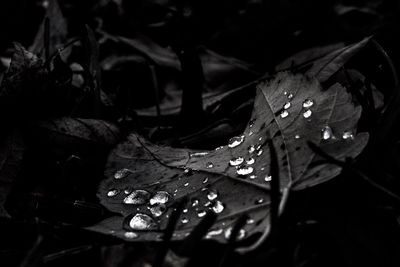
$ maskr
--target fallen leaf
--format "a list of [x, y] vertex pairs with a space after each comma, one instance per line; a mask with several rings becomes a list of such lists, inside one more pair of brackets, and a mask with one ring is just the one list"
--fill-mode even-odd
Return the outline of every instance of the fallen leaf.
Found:
[[351, 58], [364, 47], [369, 42], [370, 38], [366, 38], [361, 41], [357, 43], [352, 44], [340, 49], [336, 50], [321, 58], [313, 62], [312, 67], [306, 71], [306, 75], [310, 77], [316, 77], [319, 82], [324, 82], [327, 80], [335, 73]]
[[98, 147], [112, 147], [119, 139], [120, 134], [118, 128], [111, 123], [105, 121], [92, 119], [83, 119], [77, 118], [63, 117], [56, 119], [36, 122], [32, 128], [33, 137], [42, 143], [52, 145], [56, 144], [61, 145], [68, 149], [76, 148], [81, 150], [90, 145], [94, 145]]
[[14, 130], [9, 133], [6, 133], [0, 142], [0, 217], [8, 217], [10, 216], [4, 207], [7, 197], [11, 190], [15, 180], [21, 168], [24, 150], [24, 145], [22, 137], [18, 131]]
[[[327, 90], [323, 90], [317, 79], [283, 72], [278, 74], [274, 79], [261, 83], [255, 100], [252, 118], [242, 135], [231, 138], [227, 145], [210, 151], [200, 151], [159, 146], [149, 143], [137, 134], [131, 134], [125, 142], [117, 146], [110, 154], [105, 172], [106, 179], [100, 184], [98, 195], [102, 204], [108, 209], [121, 215], [109, 218], [88, 229], [117, 236], [126, 240], [143, 241], [155, 241], [161, 238], [160, 234], [167, 224], [172, 205], [184, 197], [188, 197], [190, 202], [184, 211], [173, 238], [177, 240], [185, 238], [199, 222], [206, 212], [211, 211], [219, 215], [216, 223], [206, 237], [226, 243], [236, 219], [246, 213], [250, 218], [245, 226], [239, 233], [239, 239], [257, 233], [264, 232], [269, 226], [270, 182], [277, 177], [270, 177], [271, 153], [266, 141], [271, 137], [279, 163], [280, 189], [300, 190], [326, 181], [338, 175], [341, 171], [340, 167], [330, 164], [314, 164], [321, 159], [308, 147], [307, 142], [318, 144], [324, 151], [338, 159], [357, 156], [368, 142], [368, 133], [356, 133], [356, 126], [361, 114], [361, 107], [353, 105], [350, 94], [340, 84], [335, 84]], [[135, 234], [127, 237], [127, 231]]]

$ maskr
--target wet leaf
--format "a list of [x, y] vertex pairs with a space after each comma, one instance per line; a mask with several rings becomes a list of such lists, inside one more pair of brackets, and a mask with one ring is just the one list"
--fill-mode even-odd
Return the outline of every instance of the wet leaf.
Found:
[[[126, 231], [136, 231], [135, 240], [158, 240], [160, 232], [167, 225], [171, 205], [183, 197], [188, 197], [190, 201], [172, 238], [176, 240], [182, 239], [189, 234], [207, 212], [214, 212], [218, 214], [217, 222], [206, 237], [224, 242], [228, 240], [235, 220], [243, 214], [248, 214], [250, 219], [243, 229], [239, 231], [238, 239], [263, 231], [269, 227], [270, 181], [277, 178], [271, 176], [271, 153], [266, 141], [272, 139], [279, 165], [280, 186], [282, 190], [286, 189], [299, 190], [324, 182], [338, 175], [341, 170], [338, 166], [327, 164], [314, 164], [321, 159], [308, 147], [307, 142], [318, 144], [323, 150], [338, 159], [357, 156], [364, 148], [368, 140], [368, 133], [356, 133], [356, 128], [361, 112], [361, 107], [352, 105], [351, 95], [340, 84], [335, 84], [327, 90], [323, 90], [317, 79], [283, 72], [278, 74], [275, 78], [259, 85], [251, 120], [242, 135], [232, 137], [227, 145], [210, 151], [199, 151], [159, 146], [149, 143], [138, 135], [132, 134], [110, 154], [105, 172], [106, 179], [101, 183], [98, 193], [101, 202], [107, 209], [121, 214], [121, 217], [112, 217], [90, 228], [92, 230], [110, 234], [123, 238]], [[161, 212], [153, 212], [159, 207], [163, 207]]]
[[4, 205], [6, 200], [9, 193], [12, 188], [14, 181], [18, 174], [21, 167], [22, 163], [24, 148], [24, 144], [22, 140], [22, 137], [18, 131], [14, 130], [7, 133], [5, 133], [1, 139], [0, 144], [0, 217], [9, 217], [8, 212], [4, 209]]
[[312, 66], [306, 73], [309, 77], [317, 77], [318, 81], [323, 82], [327, 80], [336, 72], [352, 57], [364, 47], [368, 43], [370, 38], [366, 38], [361, 41], [357, 43], [349, 45], [343, 48], [336, 50], [321, 58], [314, 62]]

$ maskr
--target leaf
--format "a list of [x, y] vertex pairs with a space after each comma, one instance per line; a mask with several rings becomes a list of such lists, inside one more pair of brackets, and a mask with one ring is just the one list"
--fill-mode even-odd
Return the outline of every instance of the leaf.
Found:
[[366, 38], [361, 41], [357, 43], [349, 45], [343, 48], [334, 51], [330, 53], [324, 57], [315, 61], [310, 69], [306, 73], [307, 76], [312, 77], [316, 77], [318, 81], [323, 82], [327, 80], [344, 65], [347, 61], [364, 47], [368, 43], [370, 38]]
[[309, 64], [316, 60], [325, 56], [330, 53], [339, 49], [343, 48], [344, 44], [342, 43], [335, 43], [337, 44], [332, 44], [324, 46], [311, 48], [311, 49], [304, 50], [293, 55], [283, 61], [276, 66], [274, 70], [279, 71], [287, 70], [291, 68], [298, 68], [299, 66]]
[[[67, 38], [68, 28], [67, 23], [62, 13], [58, 0], [50, 0], [46, 12], [46, 16], [49, 21], [49, 42], [50, 40], [49, 54], [51, 55], [59, 49], [65, 43]], [[35, 37], [34, 41], [29, 50], [36, 54], [40, 54], [44, 55], [43, 51], [45, 47], [45, 42], [44, 38], [45, 30], [45, 19], [39, 29]]]
[[8, 217], [10, 216], [4, 207], [7, 197], [11, 190], [14, 182], [21, 168], [24, 150], [24, 145], [22, 137], [18, 131], [11, 131], [10, 133], [6, 133], [4, 138], [0, 142], [0, 217]]
[[[361, 112], [361, 107], [352, 105], [351, 95], [340, 84], [335, 84], [327, 90], [322, 89], [317, 79], [283, 72], [278, 74], [275, 78], [259, 85], [251, 120], [242, 135], [232, 138], [228, 145], [212, 151], [199, 151], [159, 146], [152, 144], [135, 134], [131, 135], [110, 154], [105, 172], [106, 179], [100, 184], [98, 195], [102, 204], [111, 211], [119, 213], [121, 216], [112, 217], [90, 228], [92, 230], [113, 235], [124, 238], [125, 231], [136, 231], [128, 226], [131, 219], [138, 219], [138, 212], [152, 216], [156, 207], [149, 204], [148, 199], [159, 191], [169, 192], [171, 200], [166, 203], [167, 208], [183, 197], [191, 198], [191, 202], [178, 225], [174, 236], [175, 240], [183, 239], [200, 221], [204, 211], [214, 210], [219, 216], [208, 237], [224, 242], [236, 219], [246, 213], [251, 219], [241, 232], [243, 237], [269, 229], [270, 181], [275, 178], [270, 176], [271, 156], [267, 142], [271, 136], [279, 163], [280, 186], [282, 190], [288, 189], [299, 190], [327, 181], [340, 173], [340, 167], [329, 164], [316, 164], [321, 159], [308, 147], [307, 142], [318, 144], [324, 151], [338, 159], [357, 156], [367, 144], [369, 134], [363, 133], [356, 134], [356, 128]], [[159, 231], [165, 228], [171, 209], [167, 209], [161, 216], [151, 219], [153, 223], [143, 231], [138, 231], [135, 240], [158, 240]], [[145, 190], [149, 193], [141, 192], [143, 203], [136, 205], [123, 203], [123, 199], [127, 197], [124, 190]]]
[[76, 148], [83, 150], [89, 145], [94, 145], [104, 147], [112, 147], [119, 139], [120, 134], [118, 128], [112, 124], [106, 121], [91, 119], [85, 119], [64, 117], [56, 119], [36, 122], [32, 129], [33, 135], [37, 140], [47, 144], [56, 144], [64, 146], [69, 149]]

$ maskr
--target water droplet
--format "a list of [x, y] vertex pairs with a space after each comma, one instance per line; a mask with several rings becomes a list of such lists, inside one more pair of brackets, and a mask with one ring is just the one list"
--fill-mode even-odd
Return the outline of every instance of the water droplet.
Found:
[[289, 109], [291, 107], [291, 103], [290, 102], [286, 102], [283, 107], [285, 110]]
[[312, 111], [311, 110], [307, 110], [303, 113], [303, 117], [306, 118], [306, 119], [311, 117], [312, 113]]
[[311, 99], [308, 99], [304, 100], [303, 104], [303, 108], [309, 108], [314, 105], [314, 101]]
[[295, 137], [295, 139], [300, 139], [300, 135], [296, 134]]
[[208, 152], [198, 152], [190, 154], [190, 157], [202, 157], [208, 155]]
[[245, 136], [243, 135], [239, 136], [233, 137], [229, 140], [228, 145], [228, 147], [231, 148], [237, 147], [239, 145], [244, 142]]
[[263, 171], [265, 170], [265, 167], [261, 167], [260, 170]]
[[184, 213], [187, 213], [188, 211], [188, 209], [186, 208], [185, 209], [184, 208], [182, 212]]
[[218, 197], [218, 193], [216, 191], [212, 190], [211, 190], [207, 193], [207, 197], [209, 200], [213, 200], [217, 198]]
[[292, 99], [293, 98], [293, 94], [291, 93], [290, 92], [287, 96], [288, 99]]
[[150, 193], [148, 191], [142, 190], [134, 190], [134, 191], [124, 198], [123, 203], [127, 204], [131, 204], [138, 205], [146, 203], [150, 197]]
[[154, 219], [149, 216], [149, 215], [141, 213], [136, 213], [132, 218], [129, 223], [129, 225], [132, 229], [137, 230], [144, 230], [152, 228], [156, 225]]
[[288, 93], [289, 92], [285, 91], [283, 93], [286, 97]]
[[183, 224], [187, 224], [189, 221], [189, 219], [185, 217], [184, 216], [181, 220], [182, 225]]
[[170, 194], [168, 192], [164, 191], [159, 191], [150, 199], [150, 203], [151, 205], [160, 204], [164, 204], [168, 202], [170, 198]]
[[224, 209], [225, 208], [222, 202], [217, 200], [214, 204], [212, 208], [213, 211], [217, 214], [221, 213]]
[[242, 166], [240, 167], [236, 170], [237, 174], [242, 176], [247, 175], [252, 173], [254, 169], [252, 168], [254, 167], [248, 166]]
[[214, 149], [216, 150], [216, 151], [224, 148], [224, 146], [220, 146]]
[[234, 158], [229, 161], [229, 165], [232, 166], [237, 166], [243, 163], [244, 162], [244, 158], [239, 156], [239, 157]]
[[120, 170], [119, 169], [116, 173], [115, 171], [114, 178], [116, 179], [120, 179], [124, 178], [130, 174], [131, 173], [133, 172], [130, 169], [124, 168]]
[[268, 176], [265, 176], [264, 180], [267, 182], [270, 182], [272, 180], [272, 176], [270, 175], [266, 175]]
[[113, 197], [119, 194], [119, 190], [117, 189], [112, 189], [108, 191], [107, 194], [108, 197]]
[[207, 183], [209, 179], [208, 178], [207, 176], [206, 179], [205, 177], [202, 183], [204, 184]]
[[204, 205], [204, 207], [209, 207], [213, 204], [209, 201], [207, 201]]
[[223, 233], [223, 229], [215, 229], [217, 230], [212, 230], [208, 232], [205, 238], [208, 239], [213, 238], [211, 237], [217, 236]]
[[248, 147], [248, 153], [251, 154], [256, 151], [255, 147], [256, 146], [252, 145]]
[[264, 201], [264, 199], [262, 198], [260, 198], [256, 200], [256, 204], [262, 204]]
[[347, 131], [343, 133], [342, 138], [346, 140], [350, 139], [351, 140], [355, 139], [354, 138], [354, 136], [352, 132], [351, 131]]
[[198, 206], [199, 202], [199, 200], [194, 198], [193, 200], [192, 198], [192, 207], [194, 207]]
[[125, 238], [130, 239], [134, 239], [138, 237], [138, 236], [139, 235], [134, 232], [125, 232], [124, 235]]
[[208, 162], [206, 165], [206, 169], [207, 167], [209, 169], [214, 167], [214, 164], [212, 162]]
[[192, 169], [188, 168], [185, 168], [184, 170], [184, 174], [189, 175], [193, 174], [192, 173]]
[[185, 187], [189, 186], [189, 182], [187, 182], [184, 184], [184, 188]]
[[199, 216], [200, 218], [205, 216], [206, 215], [206, 211], [202, 210], [200, 210], [197, 214], [198, 218]]
[[255, 222], [254, 219], [250, 218], [246, 220], [246, 224], [253, 224]]
[[166, 206], [163, 204], [157, 204], [155, 205], [154, 205], [150, 207], [149, 208], [149, 209], [151, 213], [154, 217], [160, 217], [166, 210]]
[[124, 190], [124, 192], [127, 196], [128, 195], [134, 190], [130, 187], [126, 187]]
[[[241, 240], [242, 239], [245, 237], [246, 233], [247, 232], [243, 229], [240, 229], [237, 235], [237, 239]], [[232, 231], [232, 227], [230, 227], [226, 229], [224, 233], [225, 238], [228, 239], [230, 238]]]
[[250, 175], [249, 178], [252, 179], [256, 179], [258, 177], [255, 175]]
[[325, 126], [321, 131], [321, 138], [324, 140], [328, 140], [332, 138], [333, 137], [333, 133], [331, 128], [329, 126]]
[[285, 118], [289, 116], [289, 112], [287, 110], [283, 110], [280, 114], [281, 118]]
[[252, 128], [254, 126], [255, 120], [256, 119], [253, 119], [249, 121], [249, 128]]
[[248, 136], [252, 136], [253, 135], [253, 131], [249, 131], [249, 132]]
[[259, 139], [257, 140], [262, 141], [263, 139], [263, 137], [259, 137]]
[[257, 156], [261, 156], [263, 152], [263, 149], [259, 149], [257, 152]]
[[246, 160], [246, 164], [249, 165], [251, 165], [255, 163], [255, 159], [254, 158], [250, 158]]

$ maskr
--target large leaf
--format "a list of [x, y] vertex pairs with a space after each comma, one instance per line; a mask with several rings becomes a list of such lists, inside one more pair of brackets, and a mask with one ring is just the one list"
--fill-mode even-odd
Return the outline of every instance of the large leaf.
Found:
[[4, 209], [4, 205], [8, 195], [12, 187], [21, 167], [24, 149], [24, 145], [21, 136], [19, 132], [14, 130], [7, 133], [3, 133], [0, 142], [0, 217], [9, 217], [8, 212]]
[[[336, 84], [324, 91], [317, 80], [299, 74], [295, 75], [284, 72], [279, 74], [272, 80], [259, 85], [251, 121], [241, 136], [233, 137], [226, 146], [208, 152], [157, 146], [152, 144], [135, 134], [131, 135], [110, 154], [105, 174], [107, 178], [101, 183], [98, 194], [102, 204], [108, 209], [121, 215], [110, 218], [89, 229], [135, 240], [158, 240], [160, 230], [165, 229], [173, 203], [186, 196], [191, 200], [180, 221], [173, 239], [182, 239], [198, 224], [205, 211], [212, 210], [220, 215], [209, 236], [223, 242], [226, 238], [235, 220], [244, 213], [251, 217], [241, 233], [247, 235], [263, 231], [269, 227], [270, 183], [271, 154], [265, 141], [271, 136], [279, 162], [280, 189], [298, 190], [324, 182], [338, 175], [341, 169], [337, 166], [326, 164], [314, 164], [321, 159], [307, 146], [307, 140], [317, 144], [326, 152], [338, 159], [357, 156], [367, 144], [368, 133], [356, 133], [356, 125], [361, 113], [361, 107], [352, 105], [351, 96], [342, 85]], [[157, 204], [158, 191], [168, 192], [169, 198], [164, 211], [164, 204]], [[125, 235], [127, 231], [134, 231], [137, 235], [131, 234]], [[124, 203], [124, 198], [128, 201], [135, 204]]]

